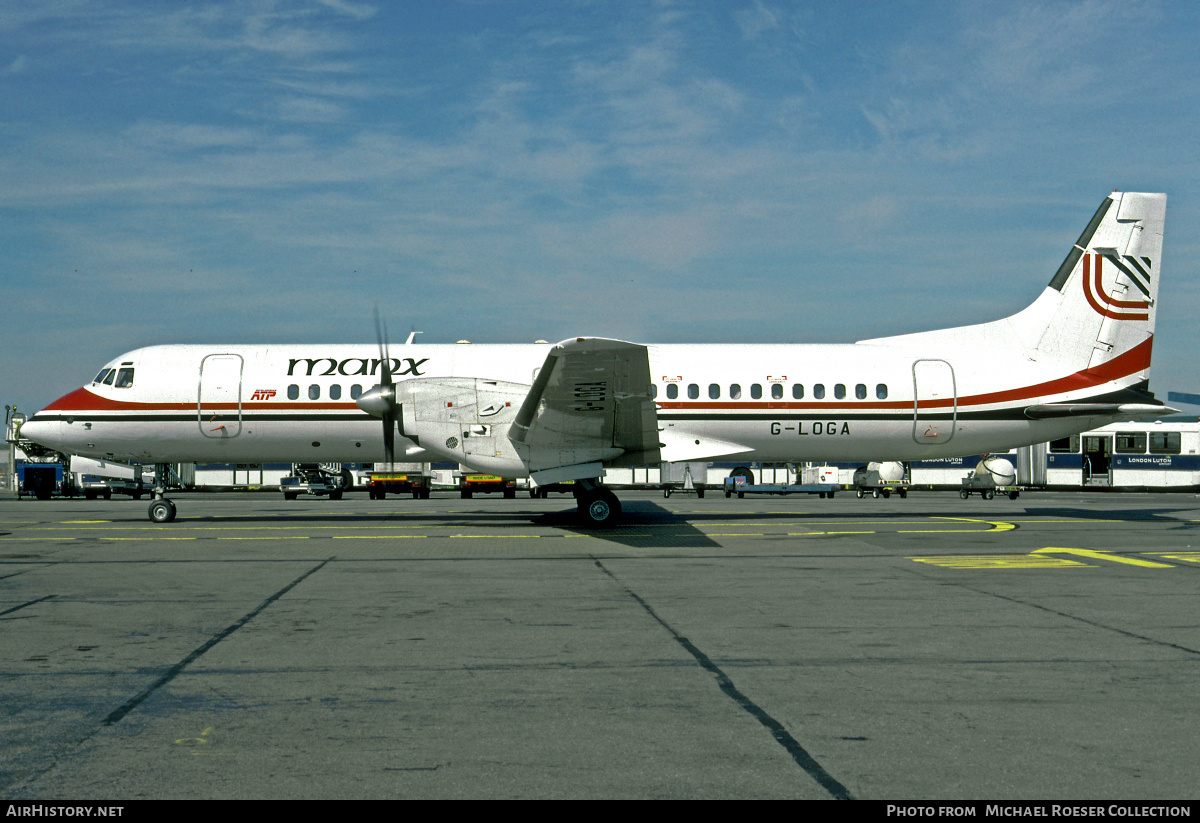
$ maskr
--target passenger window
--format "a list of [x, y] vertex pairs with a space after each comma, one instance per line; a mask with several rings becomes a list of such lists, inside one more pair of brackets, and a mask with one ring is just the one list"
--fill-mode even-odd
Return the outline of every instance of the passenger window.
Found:
[[308, 396], [310, 400], [316, 400], [320, 399], [320, 387], [316, 384], [311, 384], [308, 389]]
[[804, 388], [802, 384], [793, 384], [792, 389], [792, 395], [793, 399], [803, 399], [804, 395]]
[[825, 388], [823, 384], [815, 384], [813, 388], [813, 395], [814, 399], [824, 399], [825, 395]]
[[699, 395], [699, 386], [696, 384], [689, 384], [687, 389], [688, 399], [698, 399]]
[[741, 400], [742, 392], [740, 384], [730, 384], [729, 392], [730, 398], [734, 400]]
[[287, 396], [289, 400], [297, 400], [299, 396], [299, 388], [297, 384], [293, 384], [288, 386], [287, 392]]
[[134, 368], [121, 368], [117, 374], [116, 380], [114, 386], [116, 388], [127, 388], [133, 386], [134, 376]]
[[751, 385], [751, 395], [752, 399], [761, 399], [762, 395], [762, 386], [756, 383]]
[[888, 395], [888, 389], [886, 384], [877, 384], [876, 389], [876, 397], [879, 399], [887, 399]]
[[784, 390], [783, 385], [777, 383], [771, 385], [771, 393], [772, 399], [783, 399]]
[[651, 384], [649, 388], [649, 396], [652, 400], [657, 398], [658, 392], [656, 384]]
[[361, 396], [362, 392], [362, 386], [359, 384], [353, 384], [350, 390], [350, 394], [351, 398], [356, 400]]
[[714, 383], [709, 385], [708, 390], [708, 395], [710, 399], [720, 399], [720, 389], [719, 385]]
[[846, 396], [846, 389], [844, 384], [835, 384], [834, 394], [836, 399], [844, 399]]
[[678, 398], [678, 385], [673, 383], [667, 385], [666, 394], [667, 394], [667, 398], [673, 400]]
[[857, 399], [861, 400], [866, 399], [867, 395], [867, 388], [865, 384], [856, 384], [855, 391], [855, 395]]
[[1142, 454], [1146, 452], [1147, 436], [1145, 432], [1118, 432], [1116, 436], [1115, 451], [1118, 453], [1131, 453]]
[[1181, 454], [1181, 436], [1179, 432], [1151, 432], [1149, 436], [1149, 451], [1153, 454]]
[[330, 399], [335, 400], [340, 400], [342, 391], [340, 384], [333, 384], [330, 388], [329, 393]]

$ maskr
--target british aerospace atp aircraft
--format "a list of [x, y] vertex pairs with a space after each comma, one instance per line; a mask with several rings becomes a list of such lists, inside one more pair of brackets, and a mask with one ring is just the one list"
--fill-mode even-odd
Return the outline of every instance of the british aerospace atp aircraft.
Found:
[[1104, 200], [1043, 292], [1026, 309], [994, 322], [838, 345], [653, 345], [584, 336], [549, 345], [405, 345], [391, 352], [377, 320], [378, 345], [164, 345], [137, 349], [114, 358], [89, 383], [52, 403], [22, 426], [22, 436], [64, 453], [157, 465], [156, 497], [148, 513], [155, 522], [173, 521], [177, 508], [165, 497], [167, 464], [178, 462], [336, 462], [389, 460], [450, 461], [500, 477], [531, 477], [538, 485], [573, 479], [581, 518], [598, 527], [619, 519], [619, 499], [601, 483], [606, 468], [689, 460], [756, 461], [900, 461], [983, 453], [1052, 440], [1119, 420], [1159, 415], [1168, 410], [1148, 392], [1166, 200], [1164, 193], [1113, 193]]

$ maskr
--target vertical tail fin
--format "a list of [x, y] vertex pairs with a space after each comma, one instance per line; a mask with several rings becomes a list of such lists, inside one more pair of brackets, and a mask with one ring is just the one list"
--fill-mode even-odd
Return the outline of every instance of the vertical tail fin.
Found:
[[1122, 375], [1134, 382], [1147, 379], [1156, 311], [1166, 199], [1166, 194], [1114, 192], [1103, 202], [1041, 296], [1033, 305], [1011, 318], [1032, 358], [1041, 361], [1058, 361], [1073, 371], [1110, 371], [1104, 366], [1120, 364]]

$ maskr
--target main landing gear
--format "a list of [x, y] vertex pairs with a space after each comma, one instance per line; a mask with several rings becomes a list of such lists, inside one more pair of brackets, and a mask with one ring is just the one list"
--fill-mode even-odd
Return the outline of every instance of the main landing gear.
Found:
[[596, 479], [578, 480], [573, 487], [579, 515], [585, 526], [596, 528], [610, 527], [620, 520], [622, 513], [620, 501], [613, 492], [604, 487]]
[[154, 499], [151, 503], [148, 510], [149, 518], [156, 523], [168, 523], [174, 520], [177, 512], [175, 504], [165, 496], [171, 471], [169, 464], [156, 464], [153, 492]]

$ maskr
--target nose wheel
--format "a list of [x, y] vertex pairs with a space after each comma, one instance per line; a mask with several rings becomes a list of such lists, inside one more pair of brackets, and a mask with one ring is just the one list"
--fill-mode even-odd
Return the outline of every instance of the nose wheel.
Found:
[[153, 501], [149, 507], [149, 517], [153, 522], [160, 523], [165, 523], [172, 522], [176, 516], [176, 507], [173, 502], [165, 498], [161, 498]]

